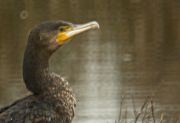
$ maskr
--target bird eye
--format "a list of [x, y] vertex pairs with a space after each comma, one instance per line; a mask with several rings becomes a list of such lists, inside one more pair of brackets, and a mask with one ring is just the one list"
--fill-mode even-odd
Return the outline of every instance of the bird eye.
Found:
[[64, 31], [64, 27], [59, 27], [59, 31], [63, 32]]
[[62, 32], [66, 31], [69, 27], [67, 26], [61, 26], [60, 28], [59, 26], [59, 31]]

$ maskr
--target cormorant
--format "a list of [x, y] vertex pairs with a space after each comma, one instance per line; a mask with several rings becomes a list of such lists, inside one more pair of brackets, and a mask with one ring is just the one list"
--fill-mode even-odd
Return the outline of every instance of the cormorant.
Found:
[[49, 21], [40, 24], [32, 29], [29, 35], [28, 41], [24, 55], [23, 68], [23, 78], [26, 86], [28, 90], [32, 92], [32, 95], [19, 100], [8, 106], [1, 109], [0, 112], [0, 123], [70, 123], [74, 115], [74, 109], [76, 104], [76, 100], [74, 96], [71, 88], [66, 80], [61, 76], [49, 71], [49, 60], [51, 55], [60, 47], [67, 42], [74, 36], [81, 33], [91, 29], [99, 28], [98, 23], [94, 21], [84, 24], [73, 24], [68, 22], [62, 21]]

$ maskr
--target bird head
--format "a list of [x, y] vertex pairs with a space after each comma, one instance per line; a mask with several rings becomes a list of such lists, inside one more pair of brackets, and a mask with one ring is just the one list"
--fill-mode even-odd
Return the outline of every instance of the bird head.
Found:
[[45, 22], [38, 25], [34, 28], [32, 30], [30, 33], [29, 37], [28, 41], [29, 39], [30, 44], [32, 44], [38, 48], [45, 50], [52, 51], [54, 51], [67, 42], [75, 36], [86, 31], [93, 29], [99, 28], [99, 24], [95, 21], [90, 22], [83, 24], [73, 24], [69, 22], [61, 21], [48, 21], [50, 22]]
[[68, 22], [62, 21], [48, 21], [50, 22], [45, 22], [38, 25], [32, 29], [29, 35], [28, 40], [28, 41], [24, 55], [23, 68], [23, 77], [27, 87], [30, 91], [36, 94], [40, 93], [43, 89], [44, 86], [49, 80], [46, 75], [48, 74], [49, 60], [50, 57], [53, 52], [61, 46], [67, 42], [75, 36], [91, 29], [99, 28], [99, 26], [97, 22], [95, 22], [95, 21], [83, 24], [73, 24]]

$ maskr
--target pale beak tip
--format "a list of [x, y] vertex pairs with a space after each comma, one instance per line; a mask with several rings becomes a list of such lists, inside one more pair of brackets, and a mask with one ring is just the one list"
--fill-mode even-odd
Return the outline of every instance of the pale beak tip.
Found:
[[95, 28], [99, 29], [100, 27], [98, 22], [97, 21], [93, 21], [92, 24], [93, 28], [94, 28], [97, 29]]

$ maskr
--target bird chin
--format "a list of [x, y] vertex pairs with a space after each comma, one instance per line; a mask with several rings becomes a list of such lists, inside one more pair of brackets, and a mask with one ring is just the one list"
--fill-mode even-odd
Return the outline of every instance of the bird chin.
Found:
[[50, 41], [49, 46], [48, 44], [48, 49], [52, 51], [54, 51], [59, 48], [60, 45], [58, 44], [56, 40], [56, 36], [54, 36]]

